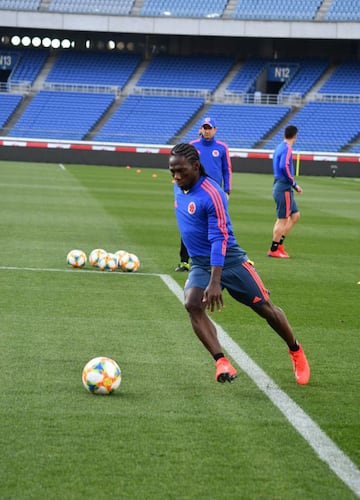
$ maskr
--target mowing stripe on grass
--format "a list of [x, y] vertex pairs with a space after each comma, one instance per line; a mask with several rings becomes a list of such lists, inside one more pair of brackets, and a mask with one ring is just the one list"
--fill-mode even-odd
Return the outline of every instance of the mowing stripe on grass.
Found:
[[[284, 415], [289, 422], [314, 450], [321, 460], [325, 462], [336, 475], [360, 498], [360, 471], [357, 467], [336, 445], [306, 413], [283, 391], [277, 385], [232, 339], [223, 328], [212, 320], [217, 329], [220, 343], [236, 362], [243, 371]], [[41, 268], [0, 266], [0, 270], [19, 271], [46, 272], [100, 273], [115, 276], [152, 276], [159, 277], [173, 294], [183, 303], [183, 290], [171, 276], [157, 273], [142, 273], [106, 272], [98, 270]]]
[[[232, 339], [224, 330], [221, 326], [212, 321], [216, 327], [220, 343], [236, 362], [242, 370], [272, 402], [283, 414], [299, 434], [303, 437], [316, 453], [330, 468], [356, 495], [360, 497], [360, 471], [357, 467], [336, 445], [306, 413], [283, 391], [276, 384]], [[161, 279], [175, 296], [183, 303], [183, 290], [171, 276], [167, 275], [160, 275]]]

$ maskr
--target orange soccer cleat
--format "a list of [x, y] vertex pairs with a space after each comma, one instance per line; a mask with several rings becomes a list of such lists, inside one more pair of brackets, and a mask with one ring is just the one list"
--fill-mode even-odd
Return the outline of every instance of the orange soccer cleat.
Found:
[[225, 383], [226, 381], [231, 382], [237, 377], [237, 373], [235, 368], [234, 368], [226, 357], [221, 357], [223, 358], [218, 359], [216, 363], [216, 374], [215, 378], [217, 382], [221, 383]]
[[301, 345], [299, 343], [299, 350], [294, 352], [289, 350], [292, 361], [295, 378], [298, 384], [303, 385], [308, 384], [310, 377], [310, 367], [308, 363], [307, 359]]
[[289, 258], [289, 256], [285, 250], [281, 250], [279, 245], [278, 249], [275, 251], [273, 251], [269, 250], [267, 255], [269, 256], [267, 257], [280, 258], [284, 259]]

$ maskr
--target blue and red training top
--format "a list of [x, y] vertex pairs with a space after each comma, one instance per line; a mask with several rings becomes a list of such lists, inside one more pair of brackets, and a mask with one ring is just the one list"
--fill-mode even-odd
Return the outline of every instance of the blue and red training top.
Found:
[[200, 156], [200, 160], [205, 169], [206, 173], [220, 185], [226, 193], [230, 193], [232, 186], [232, 166], [228, 147], [226, 143], [214, 139], [206, 140], [202, 137], [190, 142], [197, 150]]
[[276, 147], [276, 148], [273, 154], [273, 166], [274, 178], [275, 182], [278, 181], [287, 189], [291, 187], [295, 188], [296, 184], [294, 177], [294, 169], [292, 153], [292, 148], [285, 140]]
[[237, 244], [228, 212], [226, 195], [219, 185], [211, 178], [207, 176], [201, 176], [195, 185], [188, 191], [184, 191], [175, 184], [174, 186], [175, 204], [175, 212], [181, 237], [189, 253], [190, 257], [201, 256], [210, 256], [210, 262], [211, 266], [223, 266], [227, 248], [231, 247]]

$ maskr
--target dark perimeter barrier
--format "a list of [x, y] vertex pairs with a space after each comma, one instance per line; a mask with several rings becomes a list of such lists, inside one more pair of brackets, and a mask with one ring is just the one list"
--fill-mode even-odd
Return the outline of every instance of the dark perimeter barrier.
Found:
[[[50, 141], [44, 140], [22, 139], [0, 138], [0, 160], [28, 162], [109, 166], [123, 167], [128, 166], [142, 168], [168, 168], [168, 158], [172, 145], [114, 144], [88, 142]], [[360, 154], [325, 153], [319, 152], [300, 152], [294, 151], [294, 160], [297, 175], [325, 176], [338, 177], [360, 177]], [[259, 173], [272, 173], [272, 151], [262, 150], [229, 149], [234, 172]]]

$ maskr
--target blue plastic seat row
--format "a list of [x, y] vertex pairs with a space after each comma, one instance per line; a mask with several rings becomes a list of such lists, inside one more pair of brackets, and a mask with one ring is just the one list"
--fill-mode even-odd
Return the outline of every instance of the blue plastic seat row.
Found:
[[129, 95], [104, 126], [94, 139], [96, 141], [150, 143], [165, 144], [185, 126], [198, 110], [200, 110], [204, 103], [203, 98], [170, 97]]
[[9, 133], [9, 136], [16, 137], [51, 138], [59, 139], [81, 140], [104, 114], [114, 100], [114, 96], [107, 94], [78, 93], [40, 91], [30, 103], [19, 120]]

